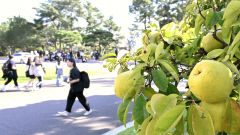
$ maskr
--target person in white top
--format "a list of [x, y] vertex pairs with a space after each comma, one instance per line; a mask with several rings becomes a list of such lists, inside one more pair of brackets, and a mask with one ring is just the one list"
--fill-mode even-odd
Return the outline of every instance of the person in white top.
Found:
[[64, 67], [64, 64], [62, 60], [62, 58], [59, 58], [56, 65], [56, 75], [57, 73], [56, 86], [58, 87], [62, 85], [61, 83], [62, 83], [61, 79], [62, 81], [62, 76], [64, 76], [64, 69], [63, 71]]
[[35, 77], [37, 77], [39, 81], [36, 85], [40, 88], [42, 87], [43, 75], [45, 74], [45, 70], [39, 57], [36, 57], [35, 61], [35, 65], [34, 72], [33, 72]]
[[[27, 83], [24, 87], [27, 89], [29, 88], [29, 84], [30, 86], [31, 84], [32, 88], [34, 83], [35, 77], [33, 74], [33, 69], [32, 65], [33, 67], [33, 62], [31, 58], [32, 57], [29, 57], [26, 65], [26, 77], [29, 77], [30, 79], [28, 83], [28, 85]], [[33, 90], [35, 88], [31, 89]]]

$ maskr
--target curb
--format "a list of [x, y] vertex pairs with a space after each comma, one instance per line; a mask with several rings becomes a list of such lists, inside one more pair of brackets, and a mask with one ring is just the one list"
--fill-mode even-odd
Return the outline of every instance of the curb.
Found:
[[121, 132], [133, 126], [134, 126], [134, 122], [133, 121], [128, 123], [127, 122], [126, 127], [123, 125], [114, 129], [103, 134], [101, 135], [116, 135]]

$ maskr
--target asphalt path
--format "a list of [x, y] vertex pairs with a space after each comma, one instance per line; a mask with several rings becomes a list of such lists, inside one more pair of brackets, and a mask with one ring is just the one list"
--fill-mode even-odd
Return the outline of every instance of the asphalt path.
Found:
[[[73, 106], [72, 112], [70, 116], [66, 117], [55, 117], [56, 112], [61, 111], [65, 109], [67, 95], [69, 90], [69, 86], [67, 84], [62, 87], [55, 87], [55, 81], [45, 81], [44, 86], [41, 90], [31, 91], [23, 91], [19, 92], [14, 89], [13, 86], [9, 86], [7, 92], [0, 92], [0, 135], [99, 135], [111, 130], [121, 125], [122, 125], [118, 119], [117, 114], [117, 109], [122, 100], [118, 98], [114, 95], [114, 90], [113, 85], [116, 74], [112, 73], [112, 74], [99, 75], [91, 76], [91, 84], [90, 88], [85, 90], [84, 93], [90, 105], [93, 110], [92, 114], [88, 116], [82, 116], [85, 111], [81, 104], [76, 100]], [[128, 122], [130, 118], [130, 112], [129, 115]]]

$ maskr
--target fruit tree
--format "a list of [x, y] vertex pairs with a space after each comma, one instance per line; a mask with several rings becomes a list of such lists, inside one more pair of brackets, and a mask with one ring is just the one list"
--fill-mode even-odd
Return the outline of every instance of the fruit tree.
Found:
[[[142, 47], [133, 54], [129, 54], [125, 55], [120, 58], [109, 58], [105, 66], [111, 71], [115, 69], [119, 64], [118, 76], [115, 80], [115, 92], [118, 97], [123, 99], [118, 109], [118, 116], [120, 121], [125, 125], [130, 106], [132, 103], [132, 119], [135, 129], [139, 135], [181, 135], [185, 134], [194, 135], [212, 135], [219, 134], [240, 135], [240, 107], [239, 103], [240, 83], [240, 75], [239, 71], [240, 67], [240, 0], [233, 0], [229, 1], [225, 0], [194, 0], [187, 6], [184, 18], [180, 23], [169, 23], [160, 28], [155, 24], [149, 24], [149, 28], [143, 31], [142, 42]], [[188, 82], [186, 88], [188, 91], [184, 94], [177, 86], [184, 81]], [[135, 67], [129, 66], [129, 62], [133, 62]]]

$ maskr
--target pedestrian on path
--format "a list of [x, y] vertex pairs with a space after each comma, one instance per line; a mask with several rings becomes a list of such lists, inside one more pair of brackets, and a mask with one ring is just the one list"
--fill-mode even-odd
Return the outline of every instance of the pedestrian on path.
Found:
[[7, 67], [9, 71], [8, 71], [7, 80], [1, 90], [1, 91], [6, 92], [6, 87], [13, 79], [16, 89], [20, 91], [20, 89], [18, 85], [17, 79], [18, 79], [17, 71], [15, 62], [13, 60], [13, 55], [9, 55], [8, 58], [9, 56], [9, 60], [7, 61], [8, 63]]
[[77, 67], [76, 64], [75, 60], [72, 58], [68, 60], [67, 59], [67, 64], [70, 69], [71, 69], [70, 72], [69, 80], [70, 86], [69, 94], [68, 94], [66, 107], [65, 111], [56, 113], [56, 116], [68, 116], [71, 112], [71, 110], [76, 98], [77, 97], [79, 101], [83, 106], [86, 110], [86, 112], [82, 115], [86, 116], [92, 113], [92, 109], [90, 109], [90, 107], [84, 95], [83, 94], [84, 87], [81, 85], [80, 81], [80, 72]]
[[38, 80], [38, 83], [35, 85], [39, 87], [40, 90], [42, 88], [43, 76], [45, 74], [45, 70], [44, 66], [43, 66], [41, 61], [39, 57], [37, 57], [35, 61], [35, 63], [34, 76], [38, 78], [39, 82]]
[[34, 74], [35, 68], [36, 68], [35, 65], [35, 59], [37, 58], [36, 56], [32, 62], [31, 57], [29, 57], [26, 65], [26, 77], [29, 77], [30, 79], [27, 85], [25, 85], [25, 88], [28, 89], [30, 85], [32, 86], [32, 90], [35, 90], [35, 84], [34, 86], [35, 78], [36, 78]]
[[64, 70], [63, 72], [64, 65], [63, 64], [65, 63], [62, 62], [62, 58], [59, 58], [57, 62], [56, 69], [57, 78], [56, 81], [56, 85], [57, 87], [61, 86], [62, 81], [62, 77], [64, 73], [63, 74]]

